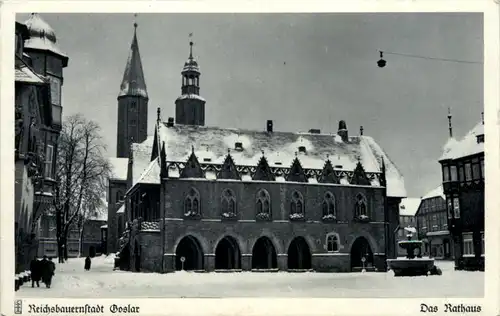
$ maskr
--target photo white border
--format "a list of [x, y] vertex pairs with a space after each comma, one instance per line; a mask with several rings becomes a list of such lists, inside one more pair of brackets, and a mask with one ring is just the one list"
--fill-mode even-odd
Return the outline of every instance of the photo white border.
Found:
[[59, 13], [178, 13], [182, 12], [213, 13], [244, 12], [248, 13], [339, 12], [484, 12], [484, 77], [485, 127], [487, 136], [485, 141], [486, 171], [485, 205], [486, 209], [485, 229], [487, 256], [485, 267], [485, 299], [452, 299], [440, 298], [420, 299], [291, 299], [265, 298], [227, 299], [37, 299], [23, 299], [24, 303], [62, 305], [101, 304], [105, 306], [105, 314], [112, 315], [108, 307], [112, 304], [131, 304], [140, 306], [140, 314], [155, 315], [382, 315], [418, 315], [421, 303], [441, 305], [440, 311], [432, 315], [443, 315], [443, 303], [482, 305], [482, 312], [476, 315], [500, 315], [500, 205], [499, 192], [500, 184], [499, 135], [500, 117], [499, 100], [500, 92], [499, 69], [500, 59], [499, 6], [496, 0], [443, 0], [357, 1], [324, 1], [312, 0], [292, 1], [263, 0], [257, 1], [188, 1], [30, 1], [4, 2], [1, 8], [1, 46], [0, 135], [0, 209], [1, 213], [0, 228], [1, 235], [0, 252], [0, 312], [6, 315], [13, 315], [14, 290], [14, 224], [14, 157], [12, 150], [14, 146], [14, 107], [9, 106], [14, 98], [14, 61], [13, 54], [15, 27], [15, 14], [32, 12]]

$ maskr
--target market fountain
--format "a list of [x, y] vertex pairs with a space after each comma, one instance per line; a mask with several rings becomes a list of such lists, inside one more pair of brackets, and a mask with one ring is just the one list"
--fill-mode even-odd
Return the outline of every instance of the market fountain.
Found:
[[405, 228], [405, 230], [409, 232], [407, 236], [408, 240], [399, 241], [398, 246], [406, 250], [406, 257], [402, 257], [394, 259], [387, 259], [387, 263], [389, 268], [394, 271], [394, 276], [418, 276], [432, 274], [434, 267], [434, 259], [427, 257], [422, 257], [422, 250], [421, 250], [423, 242], [420, 240], [412, 240], [413, 234], [411, 228]]

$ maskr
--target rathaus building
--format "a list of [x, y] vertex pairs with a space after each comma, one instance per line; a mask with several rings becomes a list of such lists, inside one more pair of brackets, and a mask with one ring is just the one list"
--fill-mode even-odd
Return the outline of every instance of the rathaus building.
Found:
[[375, 140], [360, 131], [358, 135], [349, 134], [346, 122], [339, 119], [337, 135], [323, 134], [315, 128], [305, 132], [277, 131], [271, 119], [264, 121], [262, 130], [248, 130], [211, 125], [205, 121], [205, 112], [210, 106], [200, 94], [200, 68], [194, 56], [191, 42], [189, 56], [183, 67], [180, 96], [174, 101], [175, 118], [162, 119], [159, 107], [153, 136], [147, 134], [148, 96], [135, 28], [131, 48], [118, 98], [117, 158], [110, 158], [115, 170], [109, 180], [108, 199], [108, 251], [118, 253], [120, 268], [125, 270], [167, 272], [184, 269], [205, 271], [224, 270], [308, 270], [345, 272], [361, 270], [363, 266], [369, 271], [386, 271], [386, 258], [396, 258], [396, 235], [398, 228], [399, 203], [406, 195], [403, 176]]

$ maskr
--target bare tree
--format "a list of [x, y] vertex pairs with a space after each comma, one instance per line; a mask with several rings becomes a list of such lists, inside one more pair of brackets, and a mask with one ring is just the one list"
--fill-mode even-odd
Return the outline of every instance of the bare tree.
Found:
[[110, 171], [110, 166], [103, 153], [105, 149], [100, 133], [100, 128], [98, 124], [79, 115], [74, 115], [66, 119], [63, 125], [58, 144], [58, 155], [56, 169], [56, 184], [54, 197], [54, 207], [56, 215], [56, 225], [59, 262], [64, 262], [68, 257], [67, 240], [71, 228], [84, 224], [87, 210], [94, 208], [97, 202], [105, 191], [102, 186]]

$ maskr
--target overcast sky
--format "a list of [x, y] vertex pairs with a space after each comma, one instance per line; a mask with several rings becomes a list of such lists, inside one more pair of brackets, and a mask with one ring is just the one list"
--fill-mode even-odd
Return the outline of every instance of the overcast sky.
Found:
[[[189, 33], [194, 32], [194, 52], [201, 69], [201, 94], [206, 100], [206, 124], [213, 126], [265, 129], [266, 119], [273, 119], [276, 131], [305, 131], [317, 127], [323, 132], [336, 132], [339, 120], [346, 120], [350, 135], [358, 135], [360, 126], [382, 146], [404, 175], [409, 197], [420, 197], [440, 183], [441, 175], [438, 160], [448, 136], [447, 108], [452, 107], [454, 136], [462, 137], [480, 120], [483, 107], [483, 65], [450, 62], [386, 55], [387, 68], [377, 68], [378, 50], [441, 58], [481, 62], [483, 58], [483, 14], [328, 14], [141, 14], [137, 17], [139, 46], [149, 95], [149, 132], [153, 131], [157, 106], [161, 107], [163, 120], [174, 115], [174, 102], [180, 93], [180, 72], [189, 52]], [[64, 116], [81, 113], [101, 125], [110, 157], [116, 155], [117, 97], [133, 34], [134, 15], [130, 14], [42, 14], [43, 19], [54, 28], [60, 48], [71, 58], [64, 74], [65, 78], [62, 95]], [[16, 19], [23, 22], [29, 15], [21, 14]]]

